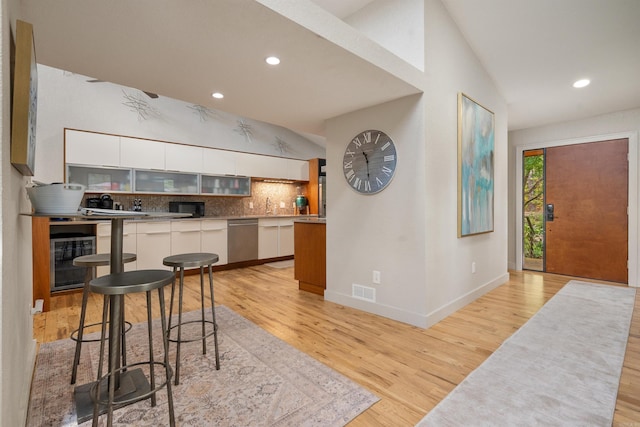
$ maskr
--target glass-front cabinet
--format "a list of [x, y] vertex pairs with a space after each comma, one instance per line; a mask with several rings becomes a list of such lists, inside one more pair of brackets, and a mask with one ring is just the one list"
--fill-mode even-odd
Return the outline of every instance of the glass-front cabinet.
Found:
[[147, 193], [193, 194], [198, 194], [198, 174], [181, 173], [175, 172], [154, 171], [140, 170], [136, 169], [134, 172], [135, 181], [134, 192]]
[[251, 178], [243, 176], [205, 175], [194, 173], [162, 171], [67, 164], [66, 182], [85, 185], [87, 192], [112, 192], [173, 194], [239, 196], [251, 196]]
[[87, 192], [132, 192], [132, 169], [104, 167], [98, 167], [77, 165], [67, 164], [67, 182], [80, 184], [85, 186]]
[[231, 176], [221, 176], [201, 175], [201, 185], [200, 194], [219, 195], [242, 196], [251, 196], [251, 177]]

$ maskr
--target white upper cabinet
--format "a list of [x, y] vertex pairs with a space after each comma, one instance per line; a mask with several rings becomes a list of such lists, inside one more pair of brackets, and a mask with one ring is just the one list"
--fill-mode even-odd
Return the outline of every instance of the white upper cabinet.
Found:
[[262, 172], [259, 156], [252, 154], [248, 153], [234, 152], [235, 158], [235, 163], [236, 175], [247, 176], [259, 177], [263, 177]]
[[276, 157], [265, 157], [265, 161], [264, 163], [266, 167], [265, 174], [266, 172], [265, 178], [289, 178], [288, 169], [288, 159], [284, 158]]
[[201, 147], [194, 146], [170, 143], [165, 143], [165, 169], [169, 171], [191, 172], [198, 173], [203, 172], [203, 151], [207, 151]]
[[235, 152], [215, 149], [204, 148], [202, 155], [202, 173], [214, 175], [236, 175], [236, 153]]
[[133, 168], [163, 170], [165, 169], [165, 143], [157, 141], [146, 140], [126, 137], [120, 137], [120, 166]]
[[[309, 181], [309, 161], [189, 145], [81, 131], [66, 129], [65, 134], [65, 161], [68, 170], [77, 174], [83, 172], [83, 167], [129, 169], [137, 172], [150, 171], [166, 171], [167, 173], [196, 174], [203, 177], [201, 189], [192, 188], [194, 184], [190, 183], [177, 193], [229, 194], [234, 195], [250, 195], [250, 189], [242, 189], [237, 185], [228, 191], [218, 192], [215, 178], [229, 175], [239, 177], [249, 177], [298, 181]], [[129, 185], [112, 185], [110, 191], [131, 191], [130, 182]], [[173, 193], [170, 185], [151, 192]], [[133, 190], [146, 192], [152, 191], [141, 187]], [[92, 171], [93, 175], [99, 175], [99, 171]], [[127, 180], [131, 182], [131, 171]], [[244, 186], [245, 182], [237, 181]], [[87, 178], [82, 182], [91, 180]]]
[[309, 180], [309, 161], [291, 159], [287, 159], [287, 170], [289, 175], [288, 178], [295, 180], [305, 181]]
[[65, 130], [65, 163], [92, 165], [99, 166], [119, 166], [120, 160], [120, 137], [113, 135], [109, 135], [96, 133], [71, 130]]
[[308, 165], [308, 161], [261, 155], [246, 153], [236, 153], [236, 173], [239, 175], [263, 178], [282, 179], [308, 181], [309, 177]]

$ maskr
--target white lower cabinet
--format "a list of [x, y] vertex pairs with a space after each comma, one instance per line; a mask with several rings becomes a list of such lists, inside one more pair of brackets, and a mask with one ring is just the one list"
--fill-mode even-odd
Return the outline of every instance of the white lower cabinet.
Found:
[[294, 255], [294, 223], [293, 219], [279, 219], [279, 256], [290, 256]]
[[[111, 241], [111, 226], [110, 222], [97, 224], [96, 253], [110, 253]], [[136, 229], [136, 224], [132, 222], [125, 222], [123, 226], [123, 252], [137, 254]], [[97, 277], [111, 273], [110, 272], [110, 266], [102, 266], [97, 268]], [[137, 269], [137, 261], [134, 261], [124, 264], [124, 271], [131, 271]]]
[[259, 220], [259, 240], [258, 253], [259, 259], [265, 259], [292, 255], [294, 254], [293, 219], [277, 218], [265, 218]]
[[[157, 221], [125, 221], [123, 229], [123, 252], [133, 253], [137, 255], [137, 261], [124, 264], [124, 271], [140, 269], [169, 269], [161, 263], [165, 257], [182, 253], [205, 252], [218, 254], [219, 260], [215, 266], [228, 264], [227, 237], [227, 219], [189, 219], [187, 220]], [[264, 259], [294, 255], [294, 234], [293, 219], [281, 218], [259, 218], [259, 259]], [[111, 242], [111, 223], [98, 223], [97, 228], [97, 253], [109, 253]], [[98, 277], [109, 273], [109, 266], [98, 267]]]
[[259, 219], [258, 244], [258, 258], [261, 259], [272, 258], [278, 256], [278, 218], [266, 218], [264, 219]]
[[200, 241], [201, 221], [197, 220], [175, 220], [171, 222], [171, 255], [200, 252]]
[[207, 219], [201, 220], [200, 243], [202, 252], [218, 254], [219, 260], [214, 266], [223, 265], [228, 263], [227, 244], [227, 220], [220, 220]]
[[137, 229], [137, 269], [169, 269], [163, 263], [163, 259], [171, 254], [171, 221], [155, 221], [153, 222], [140, 222], [136, 223]]

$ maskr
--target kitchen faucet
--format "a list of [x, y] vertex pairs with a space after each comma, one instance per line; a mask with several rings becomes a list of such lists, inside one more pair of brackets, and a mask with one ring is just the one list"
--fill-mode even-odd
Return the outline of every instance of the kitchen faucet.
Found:
[[271, 204], [270, 199], [271, 198], [267, 197], [266, 202], [266, 215], [272, 214], [271, 213]]

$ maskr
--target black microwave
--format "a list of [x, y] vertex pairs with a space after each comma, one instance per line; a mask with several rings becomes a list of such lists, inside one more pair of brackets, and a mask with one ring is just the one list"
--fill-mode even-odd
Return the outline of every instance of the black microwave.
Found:
[[205, 202], [169, 202], [169, 211], [179, 213], [189, 213], [196, 218], [205, 216]]

